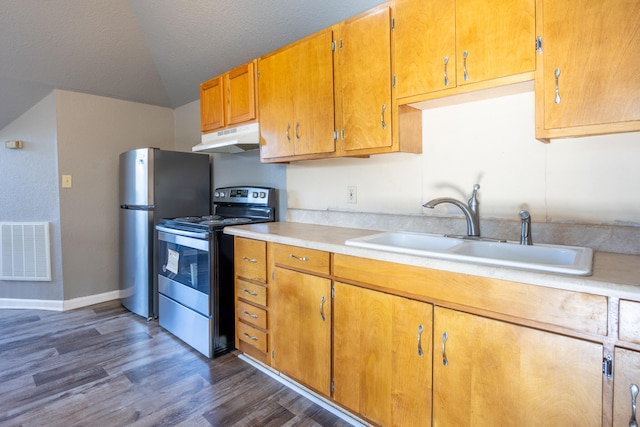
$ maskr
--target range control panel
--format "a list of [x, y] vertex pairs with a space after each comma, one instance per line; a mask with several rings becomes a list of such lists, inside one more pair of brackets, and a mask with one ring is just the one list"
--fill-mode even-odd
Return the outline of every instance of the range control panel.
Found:
[[226, 187], [222, 188], [218, 188], [214, 190], [214, 204], [222, 204], [227, 203], [256, 205], [275, 206], [276, 200], [276, 191], [274, 188], [264, 187]]

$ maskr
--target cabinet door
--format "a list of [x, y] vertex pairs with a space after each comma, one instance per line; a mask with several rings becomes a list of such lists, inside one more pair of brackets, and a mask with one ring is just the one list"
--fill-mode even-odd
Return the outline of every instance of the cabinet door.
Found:
[[327, 153], [335, 152], [334, 125], [333, 60], [332, 44], [333, 38], [331, 30], [326, 30], [304, 40], [293, 48], [291, 63], [296, 80], [293, 97], [294, 101], [294, 121], [295, 155]]
[[458, 85], [488, 80], [535, 70], [535, 0], [513, 0], [506, 2], [502, 0], [457, 0], [456, 5], [456, 34], [457, 80]]
[[[640, 44], [640, 0], [612, 0], [595, 2], [588, 0], [542, 0], [543, 63], [541, 80], [536, 83], [536, 97], [544, 101], [536, 106], [544, 111], [537, 110], [538, 120], [543, 119], [543, 124], [538, 124], [538, 137], [555, 136], [545, 130], [606, 124], [619, 124], [622, 130], [640, 130], [640, 62], [637, 57]], [[615, 128], [588, 129], [560, 132], [558, 136], [573, 136], [620, 131]], [[556, 85], [556, 69], [559, 73]]]
[[278, 268], [275, 268], [273, 285], [270, 289], [270, 329], [273, 353], [272, 366], [305, 385], [328, 396], [330, 392], [331, 350], [331, 283], [329, 279]]
[[527, 328], [447, 309], [436, 307], [434, 318], [434, 348], [438, 349], [434, 354], [434, 426], [537, 426], [602, 425], [602, 345]]
[[209, 132], [222, 127], [225, 125], [223, 80], [222, 76], [210, 80], [201, 84], [200, 89], [201, 126], [201, 131], [204, 133]]
[[[632, 409], [630, 387], [632, 383], [640, 387], [640, 352], [632, 351], [619, 348], [616, 348], [615, 352], [614, 369], [614, 413], [613, 426], [628, 426], [632, 413]], [[640, 419], [636, 413], [636, 421], [640, 423]], [[640, 401], [636, 398], [637, 405]]]
[[417, 0], [394, 0], [394, 7], [393, 54], [396, 98], [401, 98], [418, 95], [456, 86], [455, 29], [455, 2], [448, 0], [423, 1]]
[[385, 6], [351, 20], [347, 20], [341, 29], [341, 39], [339, 43], [340, 91], [342, 106], [341, 127], [344, 133], [343, 148], [348, 151], [390, 146], [392, 142], [391, 123], [391, 107], [390, 32], [390, 9]]
[[294, 155], [293, 132], [293, 106], [292, 95], [293, 78], [290, 63], [291, 53], [290, 49], [285, 49], [271, 55], [259, 59], [259, 76], [258, 80], [259, 96], [259, 107], [261, 142], [261, 159], [267, 159]]
[[428, 426], [431, 422], [431, 372], [432, 358], [431, 339], [433, 307], [428, 304], [341, 283], [335, 283], [334, 314], [334, 397], [336, 401], [376, 423], [387, 426]]
[[228, 125], [236, 124], [256, 119], [255, 96], [255, 60], [237, 68], [225, 74], [226, 106], [226, 121]]

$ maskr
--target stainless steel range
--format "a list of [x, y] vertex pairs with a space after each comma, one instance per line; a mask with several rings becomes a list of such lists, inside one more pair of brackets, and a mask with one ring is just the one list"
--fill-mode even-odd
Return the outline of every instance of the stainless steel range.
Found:
[[234, 343], [234, 282], [233, 259], [233, 236], [223, 234], [224, 226], [273, 221], [276, 219], [276, 189], [263, 187], [227, 187], [214, 190], [214, 215], [208, 216], [161, 219], [156, 227], [158, 234], [158, 262], [159, 324], [164, 328], [209, 358], [224, 354], [233, 349]]

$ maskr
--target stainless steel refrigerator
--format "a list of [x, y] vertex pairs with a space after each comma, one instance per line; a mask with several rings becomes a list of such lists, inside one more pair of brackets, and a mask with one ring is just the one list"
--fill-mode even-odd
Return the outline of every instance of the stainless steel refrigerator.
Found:
[[159, 219], [192, 216], [208, 215], [211, 209], [210, 172], [209, 155], [196, 153], [167, 151], [154, 148], [142, 148], [121, 153], [119, 159], [119, 237], [120, 241], [119, 272], [121, 299], [123, 306], [135, 313], [148, 319], [157, 317], [157, 281], [156, 250], [157, 245], [155, 225]]

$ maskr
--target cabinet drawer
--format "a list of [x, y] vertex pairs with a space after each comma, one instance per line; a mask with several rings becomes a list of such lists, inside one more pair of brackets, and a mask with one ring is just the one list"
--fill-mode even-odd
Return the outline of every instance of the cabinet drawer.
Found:
[[330, 274], [330, 254], [327, 252], [294, 246], [278, 244], [272, 244], [271, 251], [275, 264], [281, 265], [316, 273], [321, 274]]
[[237, 323], [238, 328], [237, 332], [239, 340], [247, 343], [254, 347], [263, 352], [267, 352], [267, 334], [249, 325], [240, 322]]
[[619, 339], [625, 341], [637, 344], [640, 344], [640, 302], [636, 302], [624, 300], [621, 300], [619, 307]]
[[266, 307], [267, 303], [267, 289], [263, 286], [258, 285], [241, 279], [236, 279], [236, 294], [238, 298], [257, 304], [261, 305]]
[[234, 261], [236, 276], [251, 280], [259, 281], [266, 284], [266, 242], [262, 241], [236, 237], [234, 249]]
[[239, 301], [238, 300], [237, 307], [237, 313], [238, 319], [263, 329], [267, 329], [267, 314], [266, 310], [258, 308], [252, 305]]

